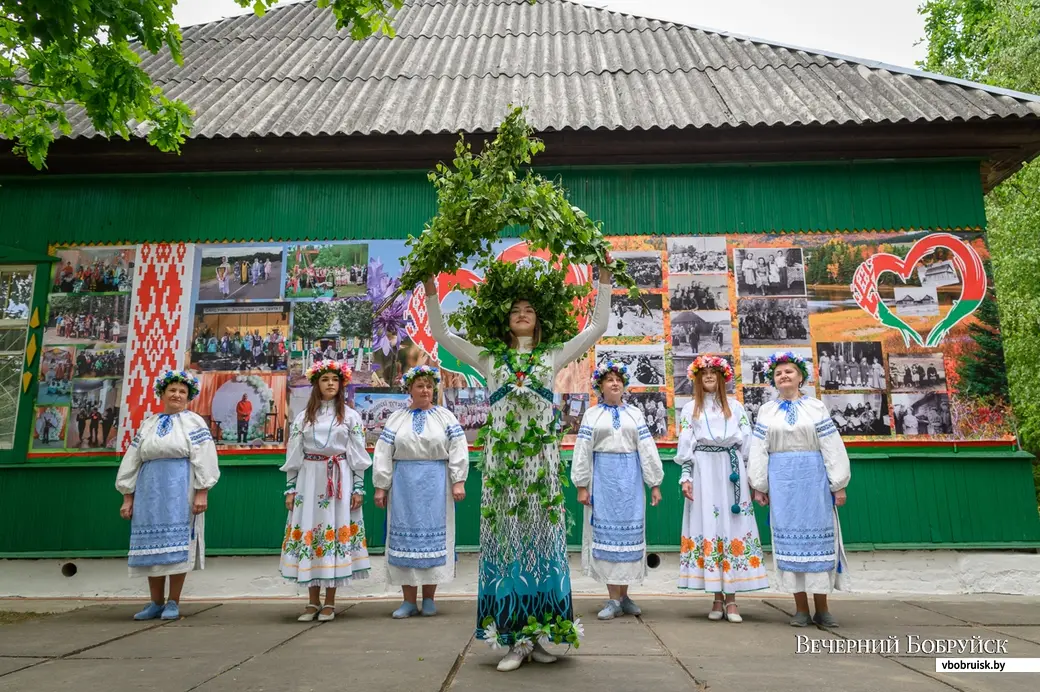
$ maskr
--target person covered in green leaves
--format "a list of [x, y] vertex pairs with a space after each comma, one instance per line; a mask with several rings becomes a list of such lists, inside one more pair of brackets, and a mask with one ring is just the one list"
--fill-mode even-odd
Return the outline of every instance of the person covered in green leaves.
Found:
[[441, 347], [477, 370], [486, 380], [492, 408], [479, 442], [484, 449], [477, 620], [476, 635], [494, 649], [509, 648], [497, 667], [501, 671], [514, 671], [529, 657], [542, 664], [557, 660], [543, 646], [544, 641], [577, 645], [584, 628], [573, 616], [562, 489], [568, 475], [559, 455], [558, 421], [553, 392], [556, 374], [586, 353], [607, 330], [612, 273], [600, 266], [600, 288], [590, 323], [579, 334], [573, 312], [574, 287], [565, 284], [562, 271], [534, 263], [524, 266], [500, 262], [491, 264], [466, 315], [467, 340], [450, 332], [441, 309], [433, 277], [424, 282], [430, 331]]

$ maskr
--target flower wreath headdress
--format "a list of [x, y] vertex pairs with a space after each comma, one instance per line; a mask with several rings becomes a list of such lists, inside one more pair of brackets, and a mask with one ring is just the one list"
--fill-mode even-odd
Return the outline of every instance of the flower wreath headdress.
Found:
[[435, 386], [440, 384], [441, 379], [439, 369], [428, 365], [421, 365], [408, 369], [402, 376], [402, 383], [407, 390], [418, 376], [428, 376], [432, 378]]
[[345, 362], [339, 362], [331, 360], [320, 360], [314, 362], [307, 370], [305, 374], [308, 380], [313, 384], [325, 373], [330, 372], [336, 373], [341, 379], [343, 384], [347, 384], [351, 381], [353, 372], [351, 367]]
[[184, 384], [189, 389], [188, 398], [189, 402], [199, 395], [200, 391], [200, 386], [198, 378], [191, 373], [185, 370], [168, 370], [154, 380], [153, 390], [157, 398], [161, 398], [166, 389], [171, 383], [178, 382]]
[[809, 379], [808, 368], [805, 359], [789, 351], [778, 351], [771, 355], [767, 362], [767, 369], [770, 382], [775, 388], [774, 372], [777, 366], [787, 363], [795, 365], [801, 371], [803, 384]]
[[699, 371], [710, 368], [719, 370], [723, 373], [724, 381], [728, 383], [732, 380], [734, 375], [732, 366], [727, 359], [718, 356], [701, 355], [694, 359], [688, 367], [687, 372], [689, 380], [694, 380]]
[[602, 395], [600, 384], [604, 377], [611, 373], [617, 374], [622, 379], [624, 386], [628, 386], [630, 379], [627, 366], [624, 362], [616, 362], [612, 360], [607, 360], [594, 369], [591, 379], [591, 386], [598, 396]]

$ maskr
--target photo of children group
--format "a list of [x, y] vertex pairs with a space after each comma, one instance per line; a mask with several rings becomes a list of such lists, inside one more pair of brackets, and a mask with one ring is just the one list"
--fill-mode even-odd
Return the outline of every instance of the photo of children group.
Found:
[[132, 248], [92, 248], [59, 249], [52, 273], [40, 360], [39, 378], [36, 383], [36, 406], [31, 450], [41, 452], [88, 453], [110, 453], [115, 451], [119, 415], [122, 402], [122, 383], [126, 360], [125, 348], [129, 326], [136, 250]]

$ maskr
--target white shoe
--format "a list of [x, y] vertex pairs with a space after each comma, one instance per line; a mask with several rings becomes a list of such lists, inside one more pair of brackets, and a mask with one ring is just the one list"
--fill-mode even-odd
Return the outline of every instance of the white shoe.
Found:
[[729, 603], [725, 605], [726, 609], [726, 614], [725, 616], [728, 622], [733, 623], [741, 623], [742, 619], [741, 615], [737, 612], [729, 612], [728, 610], [729, 606], [737, 607], [735, 603]]
[[326, 605], [322, 610], [333, 608], [332, 612], [328, 614], [321, 612], [317, 615], [317, 620], [320, 622], [326, 622], [334, 620], [336, 615], [335, 611], [333, 606]]
[[497, 670], [503, 672], [508, 672], [513, 671], [519, 668], [524, 658], [523, 654], [519, 652], [514, 648], [510, 648], [506, 655], [502, 658], [497, 666]]
[[531, 654], [531, 658], [536, 662], [544, 664], [548, 664], [556, 662], [558, 660], [557, 656], [550, 653], [544, 648], [540, 642], [536, 642], [534, 649]]
[[[708, 615], [708, 619], [712, 621], [718, 621], [722, 620], [725, 616], [724, 610], [714, 610], [714, 604], [712, 609]], [[721, 601], [715, 601], [715, 603], [721, 603]]]
[[307, 611], [303, 614], [298, 617], [298, 622], [310, 622], [314, 620], [320, 610], [319, 606], [312, 604], [306, 605]]

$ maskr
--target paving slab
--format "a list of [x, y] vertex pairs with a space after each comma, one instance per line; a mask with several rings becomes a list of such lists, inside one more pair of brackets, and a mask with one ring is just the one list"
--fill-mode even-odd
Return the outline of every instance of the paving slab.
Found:
[[[186, 627], [218, 624], [253, 625], [294, 624], [305, 628], [308, 623], [298, 623], [297, 618], [305, 612], [306, 599], [302, 599], [298, 602], [288, 601], [249, 604], [236, 602], [217, 604], [200, 612], [191, 614], [169, 624], [170, 627]], [[344, 602], [336, 606], [337, 617], [344, 616], [345, 611], [354, 605], [350, 602]]]
[[1025, 640], [1035, 643], [1040, 644], [1040, 627], [1026, 626], [993, 626], [987, 629], [1015, 638]]
[[412, 692], [439, 692], [443, 682], [473, 635], [475, 612], [473, 603], [439, 603], [439, 614], [432, 618], [417, 617], [396, 621], [388, 616], [395, 606], [385, 602], [355, 604], [336, 620], [310, 628], [261, 657], [255, 658], [233, 668], [198, 688], [197, 692], [237, 692], [340, 689], [346, 684], [351, 688], [372, 691], [408, 689]]
[[731, 648], [729, 657], [703, 657], [683, 656], [679, 659], [698, 681], [706, 681], [709, 692], [744, 692], [755, 689], [767, 689], [771, 692], [804, 692], [808, 690], [839, 690], [843, 692], [953, 692], [947, 685], [908, 669], [895, 661], [877, 656], [802, 655], [784, 659], [768, 658], [768, 670], [753, 659], [735, 656]]
[[40, 658], [14, 657], [0, 657], [0, 676], [43, 662], [48, 659]]
[[51, 661], [0, 677], [0, 692], [67, 692], [71, 690], [109, 690], [113, 692], [184, 692], [219, 674], [223, 668], [221, 662], [211, 659], [196, 659], [188, 663], [183, 660], [163, 659], [137, 660], [118, 659], [96, 660], [79, 660], [66, 659]]
[[526, 692], [558, 692], [565, 689], [569, 692], [599, 692], [632, 689], [644, 689], [659, 692], [682, 692], [700, 689], [681, 667], [668, 657], [566, 656], [551, 664], [524, 663], [518, 670], [507, 673], [497, 671], [496, 666], [502, 654], [476, 644], [469, 651], [450, 688], [451, 692], [487, 692], [491, 690], [522, 690]]
[[997, 600], [987, 597], [980, 599], [961, 599], [956, 601], [916, 600], [909, 602], [939, 613], [973, 623], [988, 625], [1031, 625], [1040, 626], [1040, 603], [1037, 599], [1024, 597], [1020, 599], [1007, 598]]
[[77, 659], [92, 658], [147, 659], [151, 658], [194, 659], [201, 657], [217, 658], [231, 665], [261, 654], [291, 639], [311, 627], [316, 627], [318, 623], [298, 623], [298, 627], [282, 624], [263, 625], [230, 623], [221, 625], [213, 624], [175, 627], [171, 626], [161, 627], [84, 651], [72, 657]]
[[934, 657], [924, 658], [908, 657], [893, 659], [912, 669], [928, 675], [948, 685], [953, 688], [962, 692], [1036, 692], [1038, 674], [1023, 673], [1019, 674], [1005, 673], [994, 674], [984, 673], [943, 673], [935, 672]]
[[[1023, 639], [1011, 637], [995, 630], [975, 625], [958, 627], [908, 627], [884, 631], [872, 632], [867, 636], [860, 634], [853, 638], [883, 639], [895, 634], [900, 649], [893, 653], [893, 657], [922, 657], [930, 660], [936, 657], [975, 657], [988, 655], [1026, 657], [1040, 657], [1040, 645]], [[973, 637], [980, 637], [984, 640], [998, 641], [1006, 641], [1007, 653], [971, 653], [970, 646]], [[928, 640], [945, 640], [947, 639], [968, 641], [969, 649], [962, 653], [958, 651], [953, 653], [937, 653], [935, 647], [929, 648]], [[848, 635], [844, 628], [838, 628], [833, 631], [840, 635]]]

